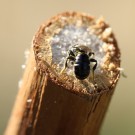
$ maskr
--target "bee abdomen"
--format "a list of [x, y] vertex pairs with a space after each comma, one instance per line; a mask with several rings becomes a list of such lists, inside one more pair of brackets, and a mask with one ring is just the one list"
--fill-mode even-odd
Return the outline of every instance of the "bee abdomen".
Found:
[[85, 54], [79, 54], [76, 58], [76, 60], [74, 66], [74, 72], [77, 79], [81, 80], [85, 79], [89, 76], [90, 72], [90, 69], [89, 62], [90, 64], [88, 56]]
[[82, 62], [83, 63], [75, 64], [74, 68], [74, 72], [77, 79], [81, 80], [85, 79], [89, 76], [90, 72], [90, 67], [88, 63]]

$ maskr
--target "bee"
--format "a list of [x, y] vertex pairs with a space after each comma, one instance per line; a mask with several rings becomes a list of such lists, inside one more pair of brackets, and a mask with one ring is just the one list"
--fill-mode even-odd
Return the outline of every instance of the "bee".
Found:
[[68, 62], [70, 62], [73, 66], [74, 74], [77, 79], [82, 80], [83, 80], [89, 77], [89, 79], [91, 74], [93, 82], [94, 80], [94, 72], [97, 66], [97, 60], [96, 60], [93, 58], [94, 54], [90, 48], [86, 46], [82, 45], [77, 45], [73, 46], [68, 52], [68, 55], [67, 56], [64, 64], [64, 68], [61, 71], [62, 74], [66, 69], [68, 66]]

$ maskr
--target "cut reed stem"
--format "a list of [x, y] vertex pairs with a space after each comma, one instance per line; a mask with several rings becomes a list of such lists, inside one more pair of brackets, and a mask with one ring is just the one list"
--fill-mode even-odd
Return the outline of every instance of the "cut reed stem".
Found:
[[[103, 18], [95, 19], [95, 18], [83, 13], [69, 12], [65, 12], [54, 17], [47, 22], [43, 23], [38, 31], [34, 37], [33, 42], [33, 49], [31, 50], [29, 59], [22, 82], [23, 82], [17, 97], [15, 104], [5, 135], [52, 135], [97, 135], [101, 126], [104, 117], [106, 112], [113, 93], [119, 78], [120, 56], [120, 52], [113, 34], [111, 29], [109, 25], [105, 23]], [[74, 76], [72, 67], [70, 67], [61, 75], [60, 73], [64, 63], [67, 54], [66, 52], [75, 44], [82, 44], [92, 49], [95, 53], [95, 58], [98, 62], [98, 66], [95, 72], [95, 82], [89, 82], [86, 78], [83, 82], [78, 81]]]

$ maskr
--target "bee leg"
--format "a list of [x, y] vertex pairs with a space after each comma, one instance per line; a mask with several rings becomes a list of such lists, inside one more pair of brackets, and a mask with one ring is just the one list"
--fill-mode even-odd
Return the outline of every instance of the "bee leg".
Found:
[[66, 59], [64, 66], [65, 67], [61, 70], [60, 74], [61, 74], [65, 71], [68, 66], [68, 63], [67, 65], [68, 61], [73, 61], [73, 64], [75, 60], [74, 56], [68, 56]]
[[68, 59], [67, 57], [63, 68], [60, 73], [61, 74], [66, 70], [67, 66], [67, 63]]
[[90, 59], [92, 59], [94, 56], [95, 55], [94, 52], [91, 52], [88, 54]]
[[91, 72], [92, 81], [94, 82], [94, 72], [97, 66], [97, 60], [93, 59], [90, 59], [90, 63], [94, 63], [93, 67], [91, 69], [92, 74]]
[[95, 70], [91, 69], [91, 73], [88, 78], [89, 83], [90, 81], [94, 82], [94, 71]]
[[91, 74], [89, 76], [89, 81], [95, 82], [94, 81], [94, 71], [95, 70], [91, 69]]

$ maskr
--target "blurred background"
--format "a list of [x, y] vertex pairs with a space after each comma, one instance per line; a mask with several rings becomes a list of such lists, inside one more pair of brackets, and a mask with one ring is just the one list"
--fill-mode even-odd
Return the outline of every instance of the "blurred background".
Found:
[[112, 27], [118, 41], [121, 50], [122, 56], [121, 55], [122, 62], [122, 66], [125, 70], [125, 72], [129, 77], [126, 79], [121, 77], [120, 81], [118, 83], [115, 93], [113, 97], [103, 124], [100, 135], [135, 135], [135, 87], [134, 83], [135, 65], [135, 36], [135, 1], [133, 0], [83, 0], [66, 0], [68, 1], [60, 0], [28, 0], [0, 0], [0, 63], [1, 61], [0, 68], [0, 134], [3, 134], [7, 124], [18, 90], [18, 83], [22, 76], [23, 72], [21, 65], [25, 63], [24, 51], [30, 48], [32, 39], [40, 24], [46, 20], [60, 12], [72, 10], [77, 11], [82, 11], [88, 13], [97, 17], [103, 15], [107, 21]]

